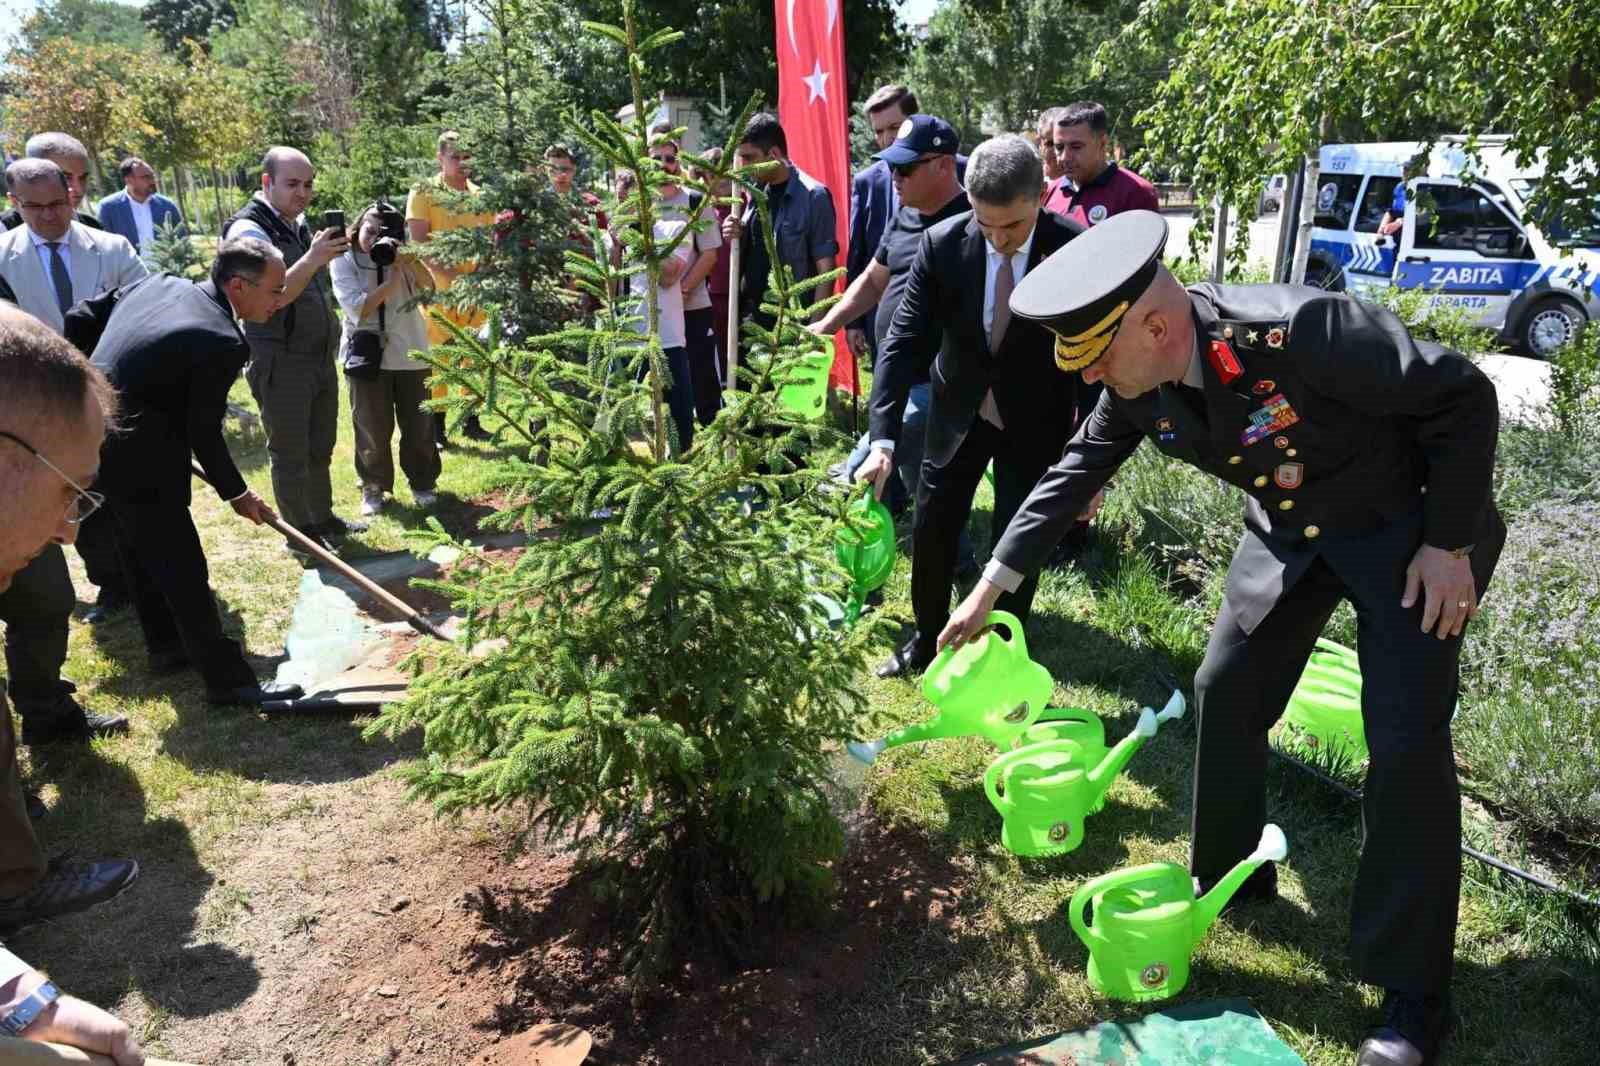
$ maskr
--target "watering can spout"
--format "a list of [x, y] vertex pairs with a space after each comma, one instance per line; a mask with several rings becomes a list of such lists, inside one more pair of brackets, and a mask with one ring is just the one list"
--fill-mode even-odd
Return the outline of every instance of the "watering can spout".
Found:
[[876, 758], [888, 745], [887, 737], [869, 742], [848, 742], [846, 746], [848, 753], [857, 760], [867, 765], [873, 764]]
[[1088, 780], [1103, 791], [1121, 770], [1147, 739], [1155, 736], [1162, 722], [1182, 717], [1185, 709], [1185, 702], [1181, 694], [1175, 691], [1162, 711], [1158, 713], [1148, 707], [1143, 709], [1134, 730], [1108, 751], [1098, 764], [1087, 773]]
[[1265, 861], [1280, 861], [1288, 855], [1286, 839], [1281, 829], [1273, 823], [1264, 827], [1257, 848], [1248, 856], [1242, 860], [1209, 891], [1195, 901], [1196, 927], [1194, 933], [1196, 940], [1203, 936], [1228, 902], [1250, 875]]

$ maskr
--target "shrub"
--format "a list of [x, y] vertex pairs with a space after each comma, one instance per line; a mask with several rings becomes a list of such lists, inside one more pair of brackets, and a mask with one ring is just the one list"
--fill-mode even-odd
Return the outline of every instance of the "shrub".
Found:
[[1496, 348], [1494, 332], [1481, 326], [1466, 309], [1434, 300], [1436, 292], [1421, 288], [1402, 289], [1392, 287], [1381, 290], [1374, 303], [1391, 311], [1405, 324], [1415, 339], [1432, 341], [1465, 355], [1472, 356]]
[[1564, 346], [1552, 357], [1550, 371], [1551, 397], [1551, 412], [1559, 429], [1570, 437], [1591, 441], [1600, 439], [1600, 329], [1586, 329], [1578, 338]]
[[424, 729], [425, 759], [405, 773], [412, 792], [442, 810], [513, 806], [526, 813], [528, 831], [566, 835], [603, 873], [600, 883], [638, 922], [624, 957], [639, 992], [689, 942], [741, 951], [762, 912], [807, 907], [826, 897], [844, 837], [827, 795], [830, 752], [851, 733], [862, 703], [852, 686], [864, 670], [868, 626], [831, 630], [817, 589], [846, 587], [831, 546], [844, 503], [815, 491], [824, 474], [794, 461], [826, 431], [783, 412], [772, 384], [821, 342], [802, 329], [802, 293], [780, 268], [771, 279], [773, 329], [746, 328], [745, 391], [684, 452], [669, 446], [661, 348], [654, 330], [643, 345], [611, 295], [625, 276], [644, 274], [647, 322], [656, 322], [655, 282], [668, 249], [652, 237], [653, 195], [664, 173], [650, 162], [638, 46], [629, 3], [624, 27], [604, 30], [627, 43], [639, 120], [626, 129], [597, 112], [593, 128], [574, 131], [596, 155], [641, 177], [628, 201], [610, 207], [626, 246], [624, 263], [569, 259], [586, 289], [604, 303], [597, 323], [511, 345], [455, 331], [456, 343], [429, 356], [445, 382], [467, 392], [521, 455], [505, 460], [499, 485], [507, 502], [491, 523], [542, 531], [514, 566], [474, 556], [453, 580], [437, 584], [466, 615], [464, 646], [490, 637], [498, 642], [482, 659], [454, 645], [418, 658], [409, 698], [383, 713], [373, 730]]
[[209, 266], [186, 229], [170, 220], [157, 228], [150, 247], [146, 254], [147, 267], [153, 272], [174, 274], [198, 281], [207, 273]]

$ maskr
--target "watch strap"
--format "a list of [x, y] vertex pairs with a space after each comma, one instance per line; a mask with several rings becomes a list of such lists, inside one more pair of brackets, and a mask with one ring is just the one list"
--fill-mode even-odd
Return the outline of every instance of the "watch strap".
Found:
[[0, 1022], [0, 1033], [13, 1037], [18, 1036], [35, 1021], [42, 1012], [59, 998], [60, 992], [51, 981], [47, 980], [16, 1005]]
[[1450, 554], [1457, 559], [1465, 559], [1469, 557], [1475, 546], [1474, 544], [1469, 544], [1450, 550]]

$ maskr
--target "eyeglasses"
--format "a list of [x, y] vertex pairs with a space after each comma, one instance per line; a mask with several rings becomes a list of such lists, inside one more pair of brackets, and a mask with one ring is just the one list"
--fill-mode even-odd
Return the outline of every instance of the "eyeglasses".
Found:
[[907, 163], [899, 164], [890, 164], [889, 168], [894, 175], [903, 177], [908, 176], [925, 163], [936, 157], [924, 157]]
[[651, 156], [666, 169], [671, 170], [675, 170], [678, 165], [678, 157], [676, 154], [668, 155]]
[[17, 198], [17, 205], [20, 209], [41, 212], [55, 212], [69, 209], [69, 201], [65, 199], [43, 204], [31, 203]]
[[35, 448], [20, 437], [6, 431], [0, 430], [0, 436], [12, 441], [30, 453], [72, 488], [77, 494], [69, 505], [64, 518], [70, 524], [79, 524], [101, 507], [105, 501], [104, 495], [83, 488]]

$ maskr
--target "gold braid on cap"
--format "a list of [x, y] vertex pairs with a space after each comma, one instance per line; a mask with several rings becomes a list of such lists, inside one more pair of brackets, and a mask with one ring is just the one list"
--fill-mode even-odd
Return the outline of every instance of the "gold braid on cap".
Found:
[[1099, 359], [1115, 337], [1122, 318], [1130, 306], [1129, 301], [1125, 300], [1119, 303], [1098, 322], [1085, 331], [1072, 336], [1056, 334], [1055, 349], [1055, 360], [1059, 369], [1068, 373], [1081, 371]]

